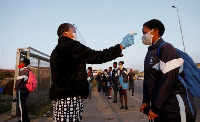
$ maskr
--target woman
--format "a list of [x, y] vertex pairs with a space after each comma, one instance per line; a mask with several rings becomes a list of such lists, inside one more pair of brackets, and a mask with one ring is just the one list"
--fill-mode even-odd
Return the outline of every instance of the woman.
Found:
[[123, 109], [124, 108], [123, 101], [123, 97], [124, 95], [125, 103], [125, 109], [128, 110], [127, 101], [127, 96], [128, 82], [128, 76], [127, 69], [123, 67], [124, 62], [122, 61], [120, 61], [118, 65], [119, 65], [119, 67], [117, 73], [117, 77], [118, 75], [117, 81], [119, 86], [121, 105], [120, 109]]
[[121, 43], [115, 46], [108, 49], [104, 49], [103, 51], [96, 51], [80, 43], [77, 39], [76, 32], [76, 28], [72, 24], [66, 23], [62, 23], [59, 27], [57, 31], [58, 39], [58, 43], [55, 48], [51, 53], [50, 62], [52, 78], [53, 83], [50, 89], [49, 93], [49, 97], [52, 101], [53, 107], [53, 120], [56, 121], [82, 121], [82, 115], [84, 103], [84, 99], [88, 98], [89, 92], [89, 84], [87, 80], [86, 63], [91, 64], [101, 64], [112, 60], [122, 56], [122, 50], [134, 43], [134, 38], [132, 37], [136, 34], [127, 34]]

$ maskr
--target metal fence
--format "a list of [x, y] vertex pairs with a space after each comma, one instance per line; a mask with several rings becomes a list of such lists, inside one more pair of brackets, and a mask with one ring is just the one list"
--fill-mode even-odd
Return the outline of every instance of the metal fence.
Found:
[[[17, 49], [16, 62], [15, 72], [14, 81], [14, 85], [19, 74], [19, 70], [18, 66], [20, 62], [23, 58], [27, 58], [30, 59], [30, 69], [34, 74], [36, 77], [38, 83], [36, 88], [32, 93], [31, 91], [27, 99], [27, 104], [30, 105], [44, 100], [48, 99], [49, 95], [49, 91], [51, 84], [51, 77], [50, 60], [50, 56], [39, 51], [33, 48], [30, 47], [26, 48], [19, 48]], [[16, 115], [17, 113], [17, 103], [15, 102], [12, 103], [12, 108], [11, 113], [12, 115]], [[16, 94], [13, 90], [13, 99], [16, 95]]]

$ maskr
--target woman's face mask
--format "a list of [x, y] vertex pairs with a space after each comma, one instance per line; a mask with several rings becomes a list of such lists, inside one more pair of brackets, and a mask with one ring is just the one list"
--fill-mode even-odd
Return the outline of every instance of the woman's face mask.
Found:
[[152, 39], [154, 35], [149, 34], [155, 29], [152, 29], [151, 31], [146, 34], [142, 36], [142, 43], [145, 45], [151, 45], [152, 43]]

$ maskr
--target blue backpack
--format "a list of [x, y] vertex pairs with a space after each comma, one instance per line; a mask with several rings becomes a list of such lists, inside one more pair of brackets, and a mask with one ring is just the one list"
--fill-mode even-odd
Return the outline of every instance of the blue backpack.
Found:
[[[189, 55], [186, 53], [176, 48], [177, 51], [181, 56], [184, 61], [183, 68], [184, 70], [185, 80], [180, 76], [178, 74], [178, 78], [182, 83], [185, 87], [187, 92], [188, 89], [194, 97], [199, 98], [200, 98], [200, 70]], [[190, 107], [192, 113], [194, 116], [194, 112], [190, 101], [188, 95], [188, 93], [186, 92], [188, 103]], [[162, 42], [159, 47], [157, 53], [158, 57], [159, 56], [159, 52], [161, 47], [163, 47], [161, 46], [167, 42]]]

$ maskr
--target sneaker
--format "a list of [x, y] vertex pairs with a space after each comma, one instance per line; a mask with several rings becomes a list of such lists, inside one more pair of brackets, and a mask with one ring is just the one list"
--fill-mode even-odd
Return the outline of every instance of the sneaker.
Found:
[[125, 106], [121, 106], [120, 109], [123, 109], [124, 107]]
[[110, 96], [106, 99], [111, 99], [111, 96]]
[[125, 110], [128, 110], [128, 106], [125, 106]]

